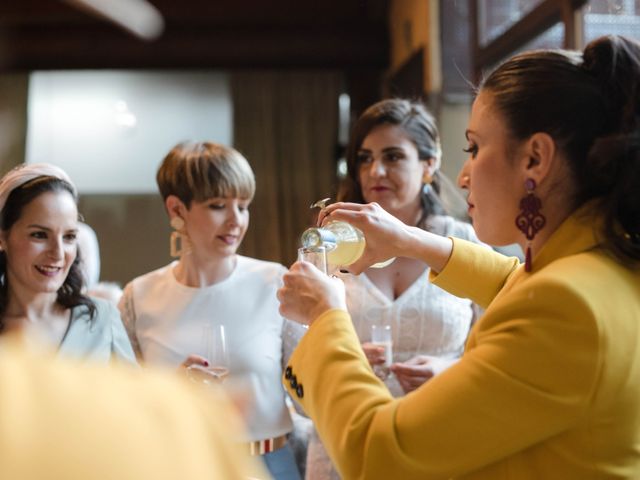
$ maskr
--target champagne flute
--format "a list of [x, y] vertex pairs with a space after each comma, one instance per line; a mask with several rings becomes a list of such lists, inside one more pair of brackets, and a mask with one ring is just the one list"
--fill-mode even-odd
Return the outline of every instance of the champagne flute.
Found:
[[222, 383], [229, 374], [229, 360], [226, 335], [224, 325], [215, 325], [208, 322], [203, 326], [202, 336], [204, 343], [204, 351], [210, 366], [205, 366], [193, 364], [187, 367], [187, 374], [192, 381], [203, 384], [210, 385]]
[[390, 375], [390, 367], [392, 363], [392, 347], [393, 343], [391, 326], [387, 324], [371, 324], [371, 343], [374, 345], [379, 346], [384, 348], [384, 356], [385, 360], [383, 365], [374, 365], [373, 368], [374, 372], [381, 380], [385, 380]]

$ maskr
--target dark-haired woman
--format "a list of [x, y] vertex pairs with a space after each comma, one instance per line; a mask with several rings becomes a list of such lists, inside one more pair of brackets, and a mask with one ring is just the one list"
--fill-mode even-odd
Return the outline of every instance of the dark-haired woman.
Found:
[[[469, 299], [456, 297], [428, 282], [429, 268], [422, 260], [400, 256], [386, 268], [369, 268], [360, 275], [340, 275], [346, 286], [347, 307], [359, 338], [370, 363], [375, 366], [386, 363], [384, 348], [370, 343], [373, 325], [385, 325], [390, 327], [393, 345], [393, 362], [390, 367], [391, 375], [385, 376], [384, 381], [394, 397], [399, 397], [415, 389], [454, 363], [461, 356], [469, 330], [478, 309]], [[471, 225], [446, 215], [439, 197], [441, 154], [439, 134], [434, 118], [420, 102], [397, 98], [380, 101], [369, 107], [354, 124], [347, 153], [348, 173], [337, 196], [339, 201], [361, 203], [377, 202], [383, 209], [405, 223], [444, 236], [452, 236], [478, 242]], [[315, 433], [310, 440], [307, 459], [307, 480], [339, 479]]]
[[61, 354], [103, 362], [116, 358], [135, 364], [135, 356], [116, 308], [108, 302], [90, 298], [82, 294], [83, 283], [76, 241], [78, 227], [77, 194], [75, 188], [64, 171], [50, 164], [20, 165], [8, 173], [0, 181], [0, 331], [23, 330], [25, 341], [31, 344], [57, 349]]
[[364, 230], [368, 248], [353, 269], [356, 273], [376, 262], [401, 254], [424, 260], [431, 266], [431, 280], [453, 293], [472, 298], [487, 309], [472, 330], [462, 359], [406, 397], [394, 400], [369, 369], [350, 322], [340, 282], [322, 275], [307, 263], [296, 263], [285, 277], [279, 296], [283, 315], [312, 325], [291, 358], [289, 373], [306, 392], [301, 401], [344, 478], [587, 479], [640, 479], [640, 195], [640, 43], [614, 35], [592, 41], [582, 53], [544, 50], [525, 53], [509, 59], [486, 78], [474, 102], [466, 135], [470, 156], [459, 177], [459, 184], [468, 190], [469, 211], [480, 239], [496, 246], [518, 241], [528, 255], [525, 264], [461, 240], [443, 238], [403, 224], [376, 205], [336, 203], [323, 210], [321, 217], [345, 220]]

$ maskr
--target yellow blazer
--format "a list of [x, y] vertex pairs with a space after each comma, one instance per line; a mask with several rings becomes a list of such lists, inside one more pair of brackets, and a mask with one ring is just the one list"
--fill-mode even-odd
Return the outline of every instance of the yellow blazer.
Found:
[[171, 374], [159, 374], [148, 369], [134, 369], [117, 366], [78, 364], [51, 356], [30, 354], [17, 339], [4, 336], [0, 342], [0, 480], [193, 480], [269, 478], [264, 469], [239, 441], [243, 434], [238, 417], [228, 401], [220, 395], [203, 396]]
[[344, 479], [557, 479], [640, 479], [640, 272], [627, 269], [598, 249], [593, 228], [575, 214], [563, 223], [535, 258], [529, 274], [516, 261], [468, 242], [454, 239], [453, 253], [444, 270], [431, 279], [456, 295], [469, 297], [487, 310], [471, 332], [463, 358], [455, 365], [404, 398], [394, 400], [367, 364], [347, 312], [333, 309], [315, 320], [291, 358], [284, 384], [313, 420], [330, 455]]

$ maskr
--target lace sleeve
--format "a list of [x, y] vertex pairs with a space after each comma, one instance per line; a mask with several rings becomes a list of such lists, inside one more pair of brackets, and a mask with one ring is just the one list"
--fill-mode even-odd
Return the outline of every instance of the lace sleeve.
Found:
[[136, 316], [133, 295], [133, 288], [131, 283], [128, 283], [125, 288], [122, 296], [118, 305], [122, 321], [134, 351], [139, 361], [143, 359], [135, 329]]

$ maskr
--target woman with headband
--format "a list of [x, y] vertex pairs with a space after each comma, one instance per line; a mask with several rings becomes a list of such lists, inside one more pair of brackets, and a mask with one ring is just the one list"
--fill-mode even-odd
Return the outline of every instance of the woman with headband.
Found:
[[62, 354], [104, 362], [116, 358], [135, 364], [135, 357], [116, 308], [105, 301], [87, 297], [82, 292], [83, 282], [77, 245], [78, 217], [76, 188], [63, 170], [50, 164], [19, 165], [0, 180], [0, 333], [12, 330], [22, 330], [28, 343], [55, 349]]

